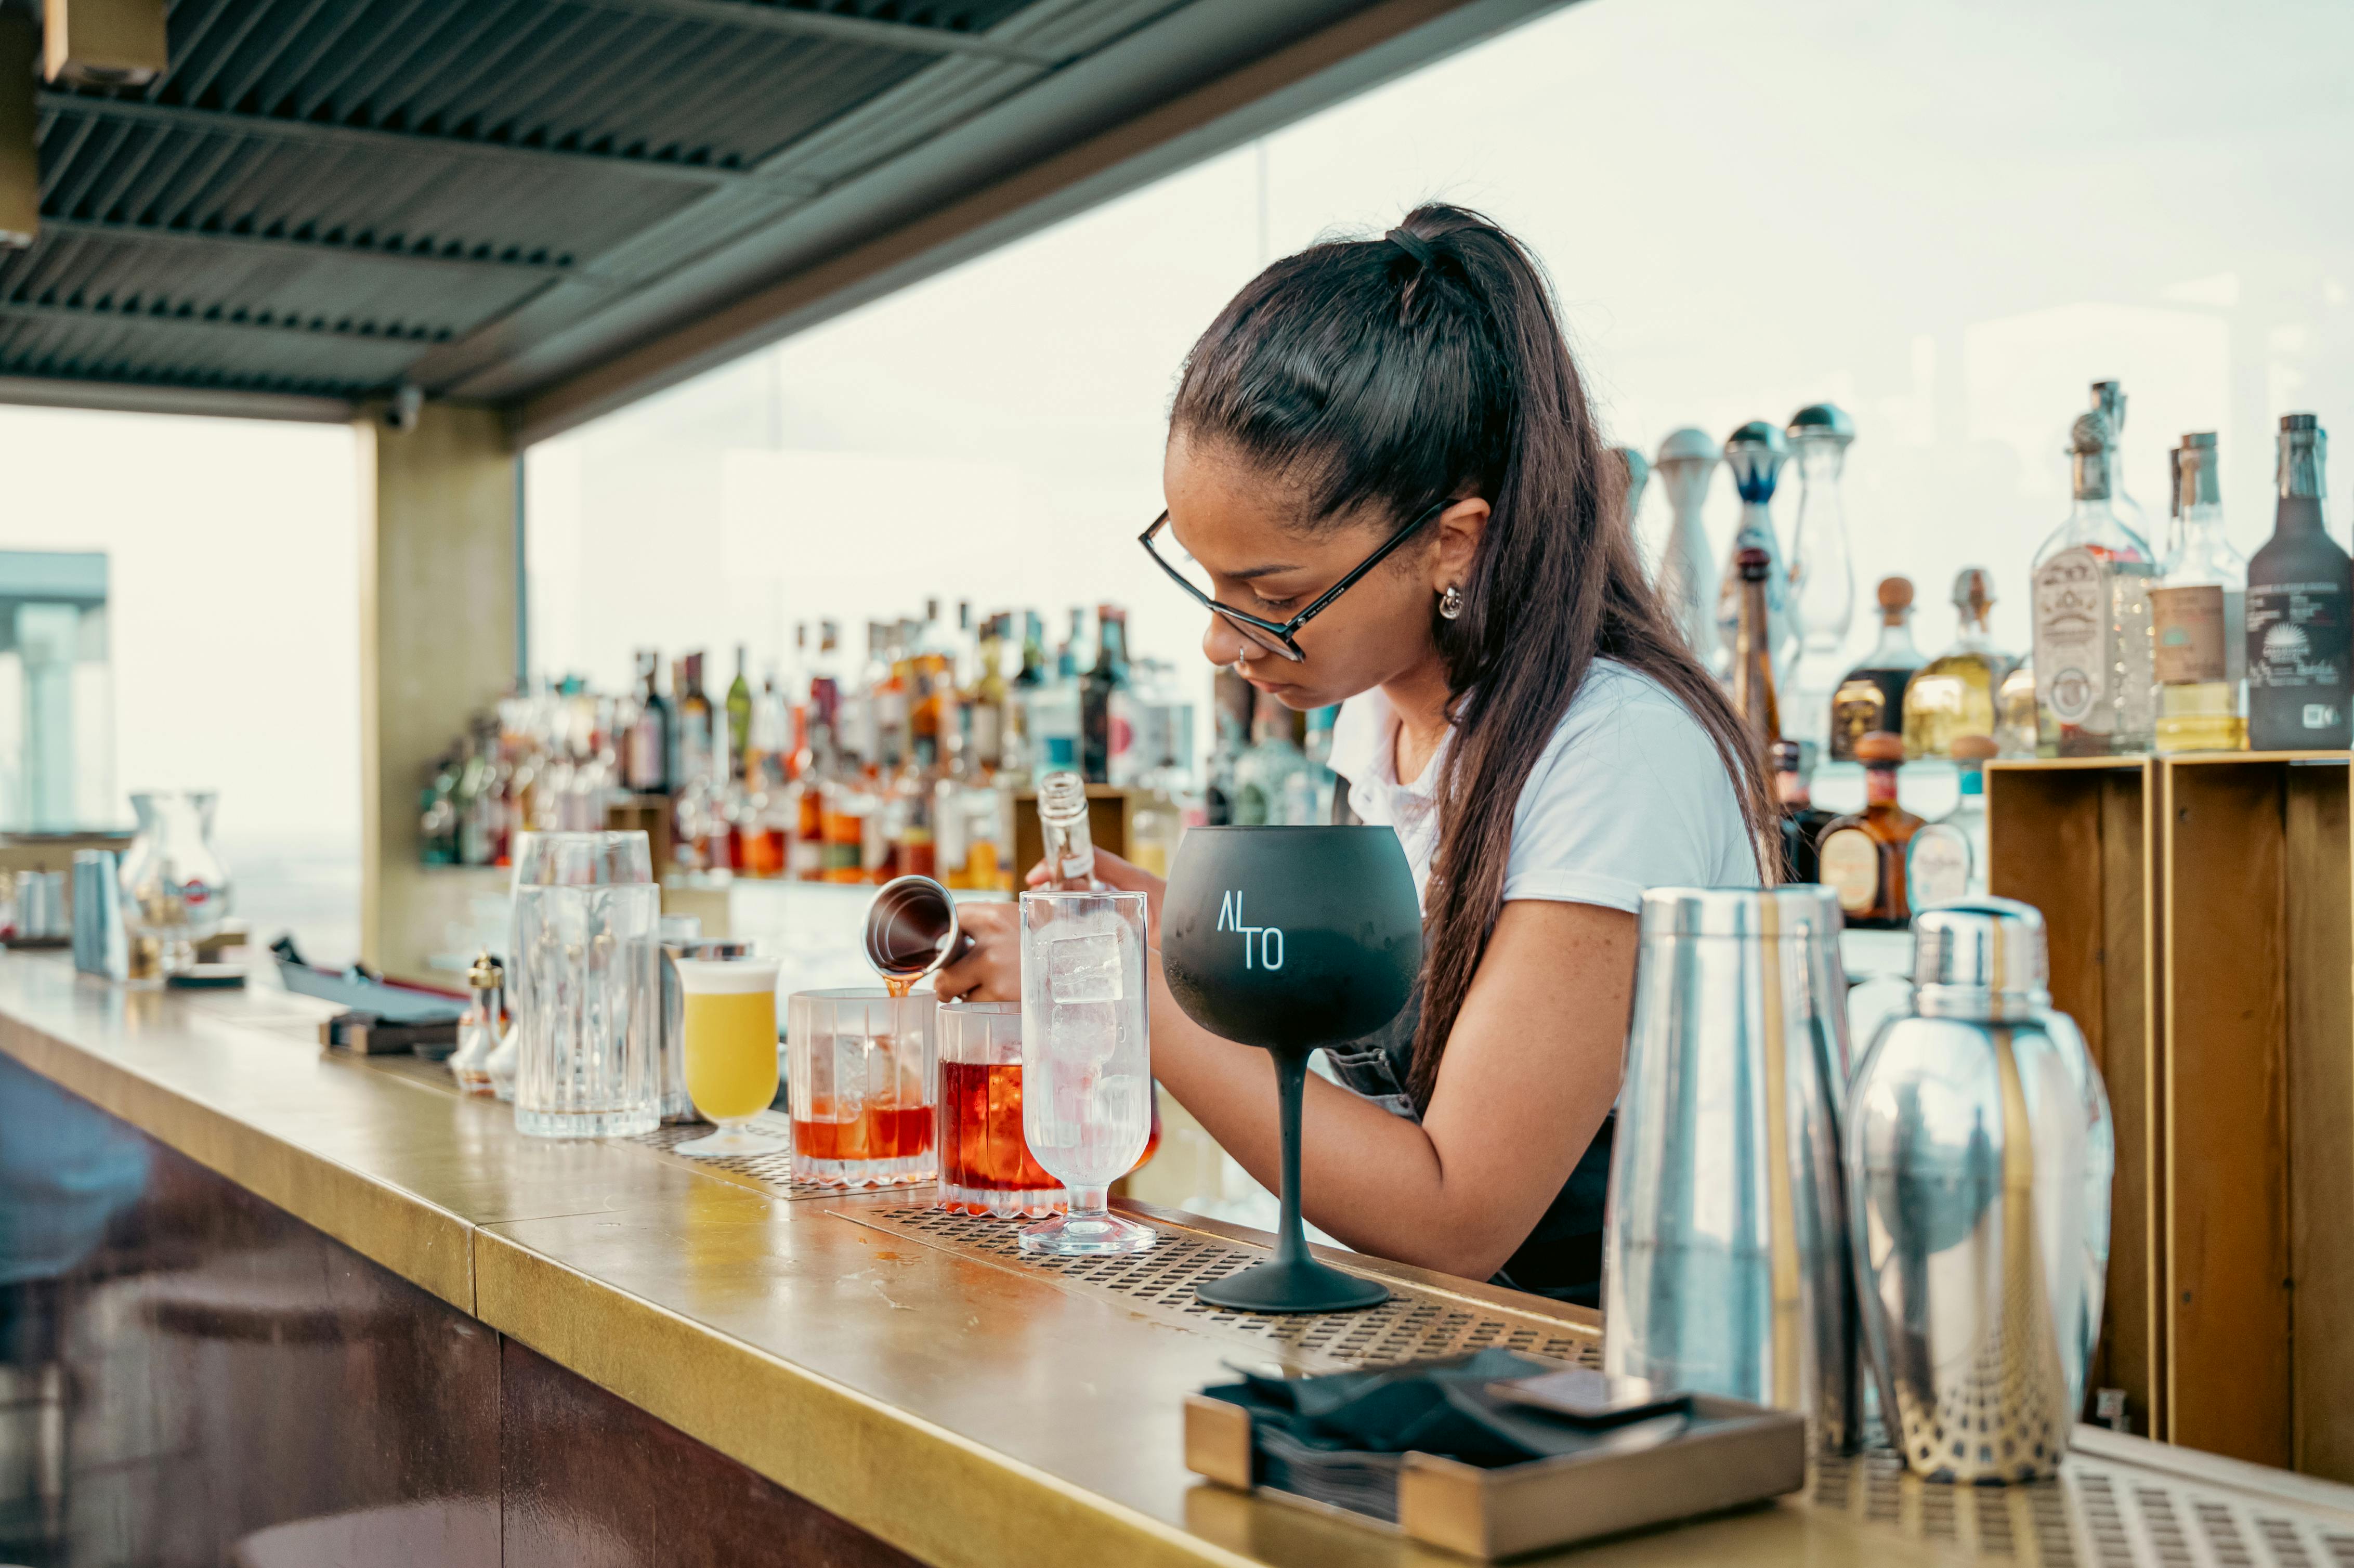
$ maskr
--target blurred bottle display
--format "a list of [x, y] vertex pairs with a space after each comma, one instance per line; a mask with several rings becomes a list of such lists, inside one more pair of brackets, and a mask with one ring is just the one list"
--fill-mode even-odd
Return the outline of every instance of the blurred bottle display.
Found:
[[1893, 732], [1878, 731], [1863, 736], [1856, 744], [1857, 759], [1865, 768], [1866, 803], [1862, 811], [1841, 816], [1826, 825], [1818, 842], [1819, 879], [1833, 889], [1850, 927], [1901, 930], [1910, 924], [1905, 870], [1905, 851], [1924, 820], [1898, 805], [1897, 772], [1904, 758], [1903, 737]]
[[1746, 548], [1766, 550], [1772, 567], [1767, 581], [1769, 638], [1776, 680], [1787, 683], [1801, 646], [1800, 628], [1792, 588], [1770, 510], [1790, 448], [1781, 429], [1768, 421], [1754, 420], [1737, 429], [1724, 443], [1724, 461], [1734, 478], [1741, 503], [1739, 522], [1720, 588], [1716, 616], [1719, 647], [1716, 666], [1721, 673], [1729, 673], [1731, 650], [1739, 609], [1740, 580], [1731, 563]]
[[2112, 505], [2113, 442], [2105, 417], [2094, 410], [2077, 418], [2070, 440], [2073, 503], [2070, 514], [2040, 548], [2033, 561], [2033, 655], [2039, 714], [2039, 753], [2048, 757], [2092, 757], [2147, 752], [2153, 739], [2152, 663], [2149, 591], [2156, 569], [2146, 540], [2119, 518]]
[[1966, 735], [1993, 736], [1997, 727], [1997, 699], [2014, 661], [1995, 648], [1988, 623], [1994, 599], [1990, 576], [1983, 567], [1966, 567], [1956, 577], [1952, 597], [1959, 626], [1953, 645], [1921, 666], [1907, 681], [1903, 699], [1903, 729], [1909, 760], [1952, 757], [1955, 738]]
[[1088, 783], [1127, 784], [1132, 780], [1134, 739], [1129, 696], [1132, 680], [1126, 641], [1125, 612], [1114, 605], [1102, 605], [1098, 609], [1097, 659], [1080, 686], [1082, 775]]
[[2248, 563], [2246, 612], [2249, 741], [2255, 750], [2338, 749], [2348, 747], [2354, 711], [2354, 563], [2327, 533], [2322, 507], [2326, 490], [2326, 434], [2312, 413], [2292, 413], [2282, 417], [2277, 444], [2275, 532]]
[[1857, 748], [1863, 736], [1879, 731], [1901, 732], [1905, 690], [1912, 677], [1925, 662], [1914, 643], [1910, 628], [1914, 587], [1907, 577], [1893, 576], [1881, 579], [1876, 591], [1882, 627], [1874, 648], [1839, 683], [1831, 702], [1829, 755], [1833, 761], [1861, 761]]
[[657, 810], [669, 822], [666, 873], [865, 885], [907, 873], [931, 874], [956, 890], [1013, 891], [1023, 868], [1014, 863], [1015, 801], [1044, 773], [1077, 770], [1087, 710], [1108, 768], [1118, 766], [1130, 852], [1149, 869], [1164, 871], [1184, 830], [1207, 817], [1196, 779], [1194, 701], [1186, 678], [1163, 662], [1129, 657], [1120, 607], [1099, 609], [1104, 635], [1088, 651], [1079, 614], [1058, 661], [1050, 663], [1037, 611], [977, 613], [960, 600], [952, 626], [932, 599], [921, 617], [868, 622], [865, 662], [846, 669], [839, 621], [796, 627], [791, 661], [752, 685], [749, 648], [737, 645], [736, 676], [717, 705], [705, 692], [700, 652], [676, 657], [665, 689], [656, 652], [640, 650], [631, 693], [600, 697], [576, 678], [514, 694], [475, 719], [428, 772], [419, 793], [419, 859], [429, 863], [504, 865], [519, 831], [606, 827], [618, 811], [633, 826]]
[[1703, 430], [1689, 427], [1670, 432], [1659, 448], [1654, 470], [1666, 493], [1672, 521], [1655, 572], [1658, 588], [1690, 649], [1704, 669], [1718, 667], [1718, 642], [1716, 625], [1717, 577], [1702, 515], [1712, 476], [1723, 457], [1718, 446]]
[[2247, 565], [2227, 538], [2220, 497], [2215, 433], [2187, 433], [2176, 453], [2170, 546], [2151, 594], [2155, 700], [2154, 745], [2159, 752], [2239, 750], [2248, 746], [2245, 690]]
[[1797, 737], [1819, 747], [1828, 738], [1823, 727], [1852, 621], [1856, 595], [1849, 535], [1843, 509], [1842, 480], [1847, 450], [1855, 437], [1850, 417], [1836, 405], [1818, 402], [1797, 410], [1785, 429], [1799, 472], [1800, 492], [1789, 560], [1792, 601], [1802, 641], [1796, 670], [1787, 672], [1782, 718]]

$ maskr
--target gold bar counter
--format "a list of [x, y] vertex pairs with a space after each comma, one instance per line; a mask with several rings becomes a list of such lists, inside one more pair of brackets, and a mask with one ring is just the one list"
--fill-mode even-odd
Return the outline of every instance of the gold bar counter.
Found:
[[[932, 1563], [946, 1568], [1249, 1563], [1372, 1568], [1463, 1561], [1308, 1507], [1214, 1487], [1185, 1470], [1182, 1403], [1236, 1360], [1325, 1371], [1493, 1343], [1588, 1360], [1599, 1345], [1595, 1314], [1372, 1259], [1338, 1259], [1391, 1283], [1398, 1299], [1369, 1314], [1256, 1320], [1198, 1308], [1192, 1284], [1246, 1262], [1264, 1237], [1182, 1214], [1142, 1209], [1165, 1239], [1141, 1258], [1047, 1266], [1020, 1259], [1006, 1224], [936, 1214], [918, 1193], [844, 1197], [794, 1188], [779, 1167], [718, 1170], [667, 1152], [672, 1137], [557, 1143], [517, 1135], [506, 1107], [455, 1095], [440, 1067], [407, 1058], [348, 1059], [316, 1044], [325, 1006], [278, 991], [131, 992], [78, 974], [58, 956], [0, 957], [0, 1139], [46, 1139], [117, 1181], [94, 1220], [90, 1184], [60, 1183], [89, 1232], [44, 1278], [0, 1277], [0, 1434], [44, 1432], [55, 1457], [0, 1491], [0, 1562], [278, 1564]], [[2354, 1564], [2354, 1489], [2084, 1428], [2062, 1482], [2011, 1490], [1925, 1487], [1883, 1457], [1820, 1462], [1806, 1493], [1755, 1510], [1522, 1560], [1544, 1563]]]

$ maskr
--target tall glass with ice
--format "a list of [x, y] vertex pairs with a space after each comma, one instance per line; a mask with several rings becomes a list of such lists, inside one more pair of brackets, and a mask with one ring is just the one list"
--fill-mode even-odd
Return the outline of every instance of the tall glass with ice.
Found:
[[1140, 1253], [1159, 1239], [1151, 1228], [1108, 1213], [1108, 1187], [1137, 1163], [1149, 1139], [1153, 1096], [1147, 1037], [1146, 899], [1141, 892], [1025, 892], [1021, 899], [1023, 1001], [1022, 1039], [1024, 1135], [1032, 1155], [1068, 1190], [1069, 1211], [1026, 1228], [1019, 1237], [1023, 1251], [1060, 1255]]

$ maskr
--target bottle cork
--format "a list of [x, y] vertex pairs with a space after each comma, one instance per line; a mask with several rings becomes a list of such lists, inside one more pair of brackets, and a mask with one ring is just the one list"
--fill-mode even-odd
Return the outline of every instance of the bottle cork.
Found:
[[1909, 578], [1902, 576], [1892, 576], [1880, 580], [1877, 590], [1877, 599], [1882, 609], [1883, 624], [1890, 625], [1901, 624], [1912, 607], [1914, 596], [1914, 586]]
[[1984, 762], [1994, 758], [1999, 753], [1999, 744], [1989, 736], [1972, 733], [1954, 736], [1949, 747], [1950, 757], [1956, 762]]
[[1854, 754], [1858, 761], [1868, 766], [1902, 764], [1905, 757], [1905, 745], [1901, 734], [1885, 731], [1874, 731], [1859, 738], [1855, 744]]

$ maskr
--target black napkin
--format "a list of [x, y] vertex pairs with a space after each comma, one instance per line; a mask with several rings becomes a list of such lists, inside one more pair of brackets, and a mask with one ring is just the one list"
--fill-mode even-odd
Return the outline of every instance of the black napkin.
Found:
[[[1255, 1481], [1394, 1521], [1401, 1456], [1409, 1451], [1443, 1456], [1486, 1468], [1629, 1444], [1637, 1434], [1580, 1427], [1488, 1394], [1485, 1385], [1556, 1370], [1552, 1365], [1490, 1348], [1464, 1356], [1376, 1371], [1283, 1380], [1242, 1371], [1242, 1383], [1206, 1387], [1204, 1395], [1246, 1408], [1252, 1419]], [[1673, 1434], [1642, 1434], [1648, 1443]], [[1683, 1418], [1670, 1417], [1679, 1431]]]

